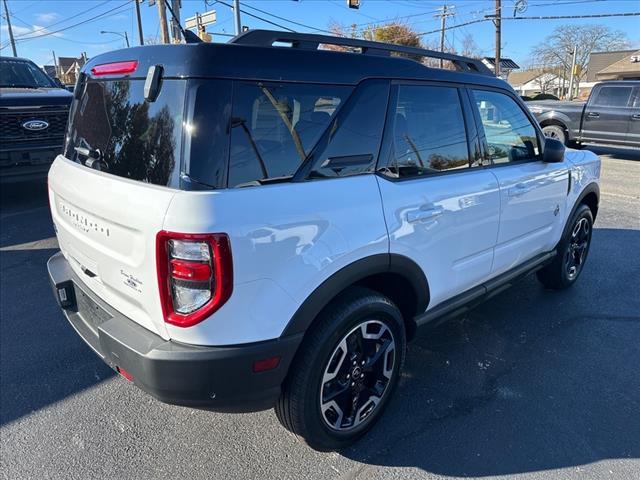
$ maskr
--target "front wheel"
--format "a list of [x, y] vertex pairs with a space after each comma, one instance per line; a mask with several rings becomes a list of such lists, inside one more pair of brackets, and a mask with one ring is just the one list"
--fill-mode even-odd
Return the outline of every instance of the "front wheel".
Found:
[[325, 451], [339, 449], [347, 446], [366, 433], [379, 418], [397, 382], [404, 359], [406, 347], [406, 337], [402, 317], [397, 307], [386, 297], [376, 292], [362, 288], [353, 288], [343, 294], [328, 306], [308, 333], [292, 366], [276, 409], [277, 417], [285, 427], [301, 438], [314, 449]]
[[581, 204], [569, 222], [570, 227], [565, 232], [558, 245], [556, 258], [550, 264], [537, 272], [538, 278], [545, 287], [553, 289], [562, 289], [570, 287], [576, 281], [583, 269], [589, 250], [593, 225], [593, 215], [588, 205]]

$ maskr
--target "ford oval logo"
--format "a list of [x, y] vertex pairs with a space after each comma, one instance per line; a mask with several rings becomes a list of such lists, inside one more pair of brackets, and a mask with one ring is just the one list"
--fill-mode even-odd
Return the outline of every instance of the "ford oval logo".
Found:
[[22, 124], [22, 127], [27, 130], [32, 131], [39, 131], [47, 129], [49, 127], [49, 123], [43, 120], [31, 120]]

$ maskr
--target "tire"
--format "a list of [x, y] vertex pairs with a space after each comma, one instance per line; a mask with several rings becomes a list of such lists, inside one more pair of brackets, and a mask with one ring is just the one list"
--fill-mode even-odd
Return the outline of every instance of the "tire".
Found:
[[577, 209], [567, 226], [562, 238], [557, 247], [557, 255], [551, 263], [537, 272], [538, 279], [546, 288], [558, 290], [568, 288], [576, 282], [582, 271], [589, 251], [593, 227], [593, 215], [588, 205], [582, 204]]
[[326, 451], [341, 449], [351, 444], [366, 433], [380, 417], [396, 385], [404, 362], [406, 349], [406, 334], [401, 313], [390, 299], [374, 291], [359, 287], [352, 287], [337, 297], [329, 306], [325, 308], [307, 333], [285, 380], [281, 396], [275, 408], [277, 417], [282, 425], [315, 450]]
[[567, 145], [567, 137], [566, 130], [562, 126], [553, 124], [555, 125], [548, 125], [543, 127], [542, 130], [543, 133], [546, 137], [553, 138], [561, 142], [565, 145]]

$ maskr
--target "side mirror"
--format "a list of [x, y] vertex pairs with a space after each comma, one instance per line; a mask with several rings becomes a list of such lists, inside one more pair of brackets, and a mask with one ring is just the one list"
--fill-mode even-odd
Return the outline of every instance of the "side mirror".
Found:
[[543, 156], [543, 161], [547, 163], [558, 163], [563, 162], [564, 159], [565, 147], [563, 143], [555, 139], [546, 137], [545, 142]]

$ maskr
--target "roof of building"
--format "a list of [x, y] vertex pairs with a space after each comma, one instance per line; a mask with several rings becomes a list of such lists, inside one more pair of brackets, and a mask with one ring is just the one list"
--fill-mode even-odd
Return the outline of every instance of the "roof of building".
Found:
[[[507, 58], [500, 58], [500, 65], [501, 69], [520, 69], [519, 65], [511, 59]], [[495, 57], [484, 57], [483, 60], [491, 68], [495, 68]]]
[[42, 67], [46, 74], [53, 78], [57, 76], [56, 67], [53, 65], [45, 65]]
[[597, 73], [596, 76], [598, 80], [611, 79], [616, 79], [622, 77], [640, 77], [640, 50], [635, 50], [620, 60], [610, 65]]
[[597, 74], [609, 66], [621, 60], [627, 56], [633, 54], [637, 50], [616, 50], [618, 51], [594, 52], [590, 54], [589, 62], [587, 68], [587, 75], [585, 81], [588, 82], [593, 82], [597, 81]]

